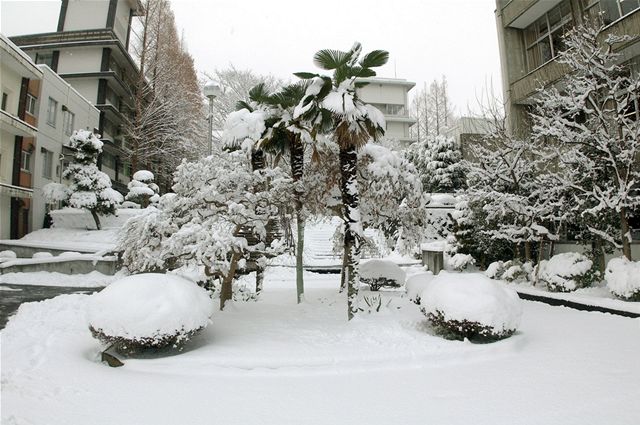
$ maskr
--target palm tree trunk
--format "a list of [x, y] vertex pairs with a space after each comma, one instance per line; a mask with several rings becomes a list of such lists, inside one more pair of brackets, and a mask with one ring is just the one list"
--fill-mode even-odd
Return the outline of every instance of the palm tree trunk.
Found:
[[296, 248], [296, 280], [297, 302], [301, 303], [304, 298], [303, 261], [305, 220], [303, 216], [302, 207], [302, 190], [299, 185], [303, 177], [304, 159], [304, 147], [301, 142], [299, 134], [292, 134], [289, 147], [292, 176], [294, 182], [295, 198], [295, 207], [297, 231]]
[[251, 161], [252, 171], [260, 170], [265, 168], [265, 160], [264, 151], [260, 149], [254, 149], [251, 154]]
[[359, 238], [360, 228], [359, 199], [357, 181], [357, 154], [355, 146], [350, 143], [347, 144], [341, 143], [340, 153], [341, 183], [342, 201], [344, 210], [343, 217], [345, 223], [344, 246], [345, 254], [347, 257], [346, 268], [346, 272], [348, 308], [348, 319], [351, 320], [358, 311], [359, 264], [360, 256], [360, 242]]

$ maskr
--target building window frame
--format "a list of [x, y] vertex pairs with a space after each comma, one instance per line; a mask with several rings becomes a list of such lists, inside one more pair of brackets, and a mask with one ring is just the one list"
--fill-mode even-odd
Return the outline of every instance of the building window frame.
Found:
[[67, 110], [63, 110], [63, 129], [64, 133], [68, 136], [71, 136], [73, 132], [75, 123], [75, 113], [71, 112], [70, 110], [66, 109]]
[[21, 161], [20, 170], [23, 172], [31, 173], [32, 153], [28, 151], [22, 150], [21, 153]]
[[41, 148], [41, 152], [43, 157], [42, 177], [51, 180], [53, 179], [53, 152], [48, 150], [44, 148]]
[[[630, 14], [640, 10], [640, 0], [606, 0], [608, 8], [604, 9], [602, 0], [583, 0], [582, 5], [582, 9], [583, 15], [588, 17], [593, 20], [597, 20], [599, 24], [606, 26], [611, 25]], [[616, 12], [615, 16], [611, 16], [611, 12]]]
[[51, 97], [48, 98], [47, 115], [47, 124], [55, 128], [56, 127], [57, 113], [58, 102], [54, 99]]
[[28, 93], [27, 92], [26, 101], [25, 112], [32, 116], [36, 117], [36, 112], [37, 98], [32, 95]]
[[[569, 25], [573, 20], [571, 9], [571, 5], [568, 0], [564, 0], [550, 10], [546, 12], [522, 31], [525, 50], [525, 62], [529, 73], [541, 67], [556, 58], [558, 54], [563, 48], [560, 46], [562, 37]], [[547, 51], [542, 51], [544, 45]]]

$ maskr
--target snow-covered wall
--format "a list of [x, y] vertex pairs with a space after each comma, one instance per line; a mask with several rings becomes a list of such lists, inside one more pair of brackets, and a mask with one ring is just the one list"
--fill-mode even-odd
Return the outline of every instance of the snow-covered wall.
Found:
[[[53, 219], [53, 227], [58, 228], [83, 229], [95, 229], [95, 223], [92, 216], [88, 211], [84, 210], [69, 208], [63, 208], [63, 209], [51, 211], [51, 215]], [[127, 220], [142, 213], [144, 209], [117, 209], [117, 216], [100, 216], [100, 221], [103, 229], [112, 228], [117, 228], [122, 227]]]

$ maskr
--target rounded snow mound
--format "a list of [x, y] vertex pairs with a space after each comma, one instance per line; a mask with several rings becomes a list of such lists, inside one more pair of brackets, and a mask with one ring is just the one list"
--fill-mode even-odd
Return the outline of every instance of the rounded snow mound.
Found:
[[629, 301], [640, 301], [640, 262], [629, 261], [625, 256], [618, 258], [614, 258], [609, 261], [605, 271], [605, 279], [608, 287], [611, 293], [620, 298]]
[[392, 261], [380, 259], [371, 259], [362, 262], [360, 266], [360, 277], [363, 282], [369, 285], [372, 291], [376, 291], [381, 287], [385, 286], [392, 287], [396, 287], [404, 285], [406, 277], [406, 273], [398, 265]]
[[132, 177], [134, 181], [145, 182], [153, 182], [154, 180], [154, 174], [151, 172], [147, 170], [140, 170], [136, 172], [135, 172]]
[[178, 347], [188, 340], [194, 333], [207, 326], [213, 311], [213, 304], [207, 292], [196, 284], [179, 276], [153, 273], [129, 276], [117, 281], [91, 297], [88, 311], [90, 330], [95, 337], [108, 344], [114, 344], [115, 349], [124, 354], [130, 354], [149, 348], [161, 348], [172, 345]]
[[449, 273], [442, 270], [420, 295], [422, 310], [434, 327], [437, 333], [449, 339], [466, 339], [481, 341], [491, 341], [507, 337], [514, 333], [520, 324], [522, 312], [522, 304], [516, 292], [503, 286], [480, 273]]
[[420, 305], [421, 301], [421, 295], [427, 288], [432, 281], [433, 281], [435, 277], [431, 271], [426, 271], [415, 274], [407, 278], [405, 286], [408, 298], [416, 304]]
[[3, 250], [5, 251], [0, 251], [0, 258], [3, 259], [13, 259], [17, 258], [17, 254], [14, 251], [10, 250]]
[[33, 260], [34, 259], [42, 259], [49, 258], [54, 257], [52, 256], [54, 255], [49, 252], [37, 252], [32, 255]]
[[545, 283], [550, 291], [555, 292], [568, 292], [573, 291], [579, 288], [590, 286], [597, 277], [598, 272], [593, 269], [593, 262], [583, 254], [575, 252], [568, 252], [554, 255], [550, 260], [542, 261], [539, 266], [539, 277], [541, 281]]

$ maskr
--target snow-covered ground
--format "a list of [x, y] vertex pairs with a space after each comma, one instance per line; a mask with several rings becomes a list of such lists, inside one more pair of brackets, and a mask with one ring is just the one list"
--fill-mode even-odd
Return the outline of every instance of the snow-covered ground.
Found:
[[164, 358], [126, 359], [124, 367], [114, 369], [98, 362], [99, 346], [87, 330], [87, 295], [65, 295], [51, 300], [23, 305], [2, 333], [2, 423], [7, 425], [154, 424], [378, 424], [587, 424], [632, 425], [640, 416], [640, 361], [640, 320], [525, 302], [521, 328], [513, 337], [487, 346], [446, 340], [433, 336], [417, 307], [397, 292], [381, 293], [392, 301], [382, 313], [362, 314], [352, 322], [346, 322], [346, 296], [337, 294], [338, 276], [306, 274], [306, 303], [296, 305], [294, 274], [289, 268], [269, 268], [261, 301], [232, 304], [225, 312], [215, 312], [212, 324], [193, 340], [183, 353]]

